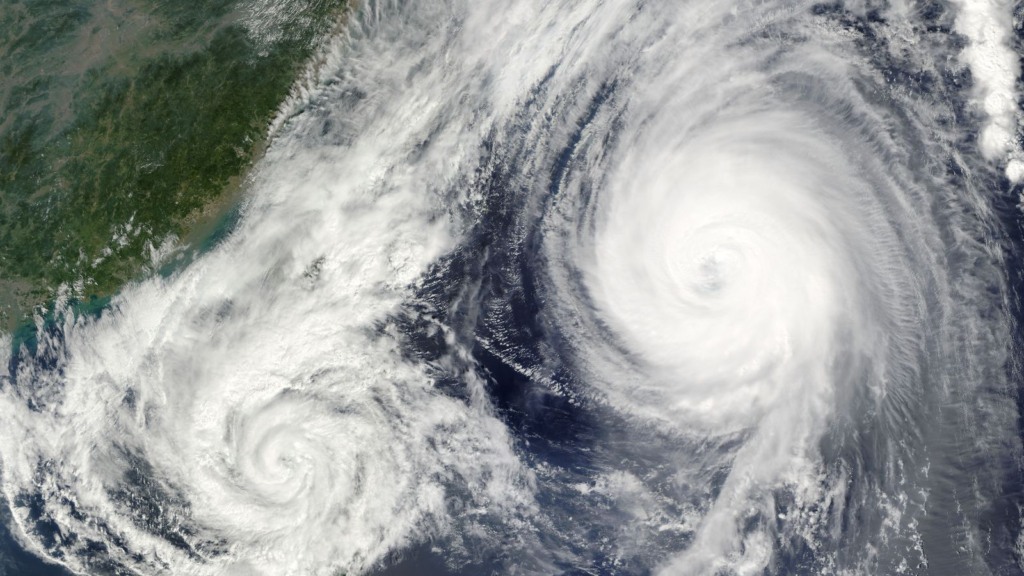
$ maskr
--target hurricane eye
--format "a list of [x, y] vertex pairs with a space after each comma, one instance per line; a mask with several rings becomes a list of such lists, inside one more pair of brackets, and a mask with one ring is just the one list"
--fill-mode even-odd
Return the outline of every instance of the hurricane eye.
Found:
[[696, 264], [696, 275], [697, 285], [702, 291], [714, 293], [722, 291], [734, 277], [737, 272], [736, 267], [741, 265], [736, 254], [727, 249], [717, 248], [708, 254], [698, 257]]

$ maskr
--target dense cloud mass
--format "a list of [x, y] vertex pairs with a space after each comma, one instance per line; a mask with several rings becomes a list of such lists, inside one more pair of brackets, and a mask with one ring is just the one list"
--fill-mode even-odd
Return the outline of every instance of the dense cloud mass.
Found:
[[1018, 75], [1012, 6], [999, 3], [650, 2], [635, 0], [540, 2], [427, 0], [363, 3], [283, 109], [236, 226], [220, 244], [172, 273], [130, 285], [99, 315], [64, 312], [38, 323], [36, 336], [3, 345], [8, 374], [0, 378], [0, 461], [11, 532], [22, 547], [75, 573], [192, 574], [480, 574], [1008, 574], [1022, 571], [1017, 332], [1017, 214], [1012, 193], [1024, 174], [1017, 130]]

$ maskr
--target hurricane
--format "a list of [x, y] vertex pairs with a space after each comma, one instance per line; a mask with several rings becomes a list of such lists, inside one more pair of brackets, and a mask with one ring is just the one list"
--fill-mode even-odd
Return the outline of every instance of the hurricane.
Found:
[[1024, 7], [1003, 1], [881, 2], [571, 0], [543, 2], [369, 0], [358, 4], [283, 104], [230, 231], [192, 259], [154, 251], [154, 271], [93, 312], [64, 299], [27, 334], [3, 336], [0, 384], [0, 475], [7, 528], [20, 547], [71, 574], [568, 574], [749, 575], [762, 574], [1015, 574], [1024, 572], [1020, 326], [1021, 59]]

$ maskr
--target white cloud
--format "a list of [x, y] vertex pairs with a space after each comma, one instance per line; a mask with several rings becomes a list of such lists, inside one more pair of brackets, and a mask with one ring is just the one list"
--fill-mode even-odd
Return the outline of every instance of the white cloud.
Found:
[[1024, 182], [1024, 156], [1017, 141], [1017, 132], [1019, 108], [1017, 103], [1018, 95], [1015, 88], [1020, 72], [1017, 55], [1012, 48], [1013, 25], [1010, 2], [1003, 0], [953, 0], [960, 10], [955, 23], [957, 31], [967, 37], [969, 43], [961, 57], [970, 67], [977, 86], [979, 104], [990, 120], [979, 137], [979, 146], [987, 159], [1007, 163], [1006, 172], [1008, 178], [1016, 183]]

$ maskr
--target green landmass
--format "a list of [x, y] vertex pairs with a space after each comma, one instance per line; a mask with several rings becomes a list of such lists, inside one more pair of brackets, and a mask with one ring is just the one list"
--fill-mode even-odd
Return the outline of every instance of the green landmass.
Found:
[[0, 330], [10, 330], [54, 298], [60, 285], [69, 287], [76, 300], [102, 299], [149, 269], [152, 248], [170, 237], [185, 238], [216, 216], [244, 174], [263, 148], [270, 122], [320, 41], [341, 19], [346, 0], [293, 0], [275, 3], [232, 0], [169, 2], [158, 0], [6, 0], [0, 10], [0, 130]]

